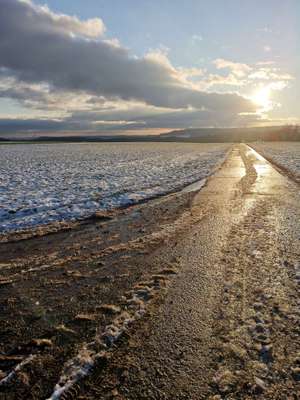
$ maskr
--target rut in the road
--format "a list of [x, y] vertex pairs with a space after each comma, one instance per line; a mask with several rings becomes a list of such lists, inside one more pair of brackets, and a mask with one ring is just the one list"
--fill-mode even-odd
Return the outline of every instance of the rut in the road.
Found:
[[213, 399], [251, 399], [255, 398], [268, 399], [299, 399], [300, 358], [299, 326], [300, 318], [298, 297], [299, 293], [299, 275], [297, 263], [287, 262], [281, 248], [273, 201], [268, 199], [259, 201], [254, 209], [250, 211], [243, 221], [232, 229], [229, 242], [224, 251], [223, 261], [226, 267], [223, 301], [220, 311], [220, 317], [216, 327], [216, 333], [219, 338], [219, 345], [216, 352], [216, 374], [212, 383]]

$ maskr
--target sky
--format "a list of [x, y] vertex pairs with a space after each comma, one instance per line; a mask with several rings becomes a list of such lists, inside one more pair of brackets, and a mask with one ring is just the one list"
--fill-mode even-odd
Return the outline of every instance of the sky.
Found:
[[0, 135], [29, 134], [100, 134], [141, 133], [154, 134], [175, 129], [206, 127], [239, 127], [290, 124], [298, 124], [300, 120], [300, 52], [300, 0], [208, 0], [52, 0], [0, 0]]

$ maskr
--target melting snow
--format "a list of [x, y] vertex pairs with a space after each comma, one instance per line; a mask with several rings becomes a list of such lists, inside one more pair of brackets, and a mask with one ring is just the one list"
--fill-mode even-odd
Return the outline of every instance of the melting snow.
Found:
[[265, 142], [263, 143], [255, 143], [254, 148], [263, 155], [264, 155], [268, 158], [273, 159], [277, 163], [285, 168], [289, 170], [296, 176], [300, 178], [300, 142]]
[[206, 177], [211, 173], [215, 166], [223, 160], [230, 145], [224, 144], [143, 143], [61, 144], [36, 144], [0, 145], [0, 232], [18, 230], [57, 221], [74, 220], [87, 217], [97, 210], [104, 210], [136, 203], [141, 200], [180, 189], [184, 186]]

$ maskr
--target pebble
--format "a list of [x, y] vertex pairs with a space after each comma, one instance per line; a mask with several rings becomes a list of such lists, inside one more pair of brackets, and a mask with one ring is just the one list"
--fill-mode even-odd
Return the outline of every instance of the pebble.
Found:
[[257, 310], [261, 310], [263, 308], [263, 304], [260, 302], [255, 302], [253, 305], [254, 309]]
[[262, 314], [259, 312], [258, 311], [254, 317], [254, 321], [257, 323], [259, 323], [263, 324], [264, 322], [264, 320]]
[[294, 359], [294, 363], [300, 366], [300, 357], [298, 356]]
[[261, 378], [265, 378], [268, 374], [269, 373], [269, 369], [267, 365], [263, 363], [259, 362], [257, 362], [252, 366], [254, 366], [255, 372], [257, 376]]
[[168, 268], [166, 268], [161, 271], [161, 274], [166, 275], [174, 275], [178, 273], [177, 269], [170, 267]]
[[111, 393], [113, 397], [115, 397], [119, 395], [118, 389], [116, 388], [112, 390]]
[[260, 351], [260, 356], [261, 356], [263, 361], [266, 363], [272, 362], [273, 360], [272, 351], [273, 347], [270, 343], [270, 345], [266, 345], [262, 346], [261, 350]]
[[265, 333], [266, 335], [267, 329], [263, 323], [257, 323], [255, 328], [256, 332], [261, 333]]
[[236, 345], [232, 343], [230, 344], [225, 344], [224, 346], [224, 350], [229, 352], [232, 355], [237, 358], [241, 360], [244, 360], [247, 356], [247, 352], [244, 348], [239, 345]]
[[91, 321], [95, 320], [95, 316], [90, 314], [77, 314], [74, 319], [77, 321]]
[[63, 333], [69, 335], [69, 334], [74, 335], [76, 335], [76, 332], [72, 329], [67, 327], [63, 324], [56, 326], [55, 328], [58, 332]]
[[262, 348], [262, 344], [260, 343], [254, 343], [253, 348], [255, 350], [258, 352], [261, 352]]
[[33, 339], [32, 342], [33, 345], [40, 348], [48, 347], [52, 347], [53, 345], [52, 341], [48, 339]]
[[300, 367], [294, 367], [296, 368], [292, 368], [292, 374], [293, 378], [297, 381], [300, 381]]
[[217, 385], [219, 391], [224, 394], [229, 393], [234, 385], [236, 380], [234, 374], [229, 370], [225, 369], [218, 372], [215, 377], [214, 380]]
[[120, 313], [121, 309], [119, 306], [107, 304], [104, 304], [99, 307], [99, 309], [103, 312], [109, 314], [116, 314]]
[[136, 295], [140, 298], [145, 299], [143, 300], [147, 301], [151, 298], [153, 297], [153, 296], [150, 291], [150, 289], [140, 289], [136, 291]]
[[255, 341], [256, 340], [264, 344], [270, 344], [270, 339], [264, 334], [261, 333], [259, 334], [255, 337]]
[[266, 386], [264, 381], [261, 379], [257, 377], [254, 378], [255, 383], [255, 387], [254, 388], [256, 392], [260, 393], [265, 391], [266, 390]]

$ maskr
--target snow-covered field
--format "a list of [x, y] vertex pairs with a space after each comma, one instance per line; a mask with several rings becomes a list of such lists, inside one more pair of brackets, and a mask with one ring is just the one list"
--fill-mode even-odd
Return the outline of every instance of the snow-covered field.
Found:
[[23, 229], [55, 221], [72, 220], [87, 217], [97, 210], [103, 210], [134, 203], [140, 200], [179, 189], [186, 185], [209, 175], [216, 165], [223, 160], [230, 145], [226, 144], [139, 143], [67, 144], [36, 144], [0, 145], [0, 232]]
[[266, 142], [264, 143], [256, 143], [251, 147], [253, 147], [264, 156], [272, 160], [279, 165], [287, 169], [298, 178], [300, 179], [300, 142]]

